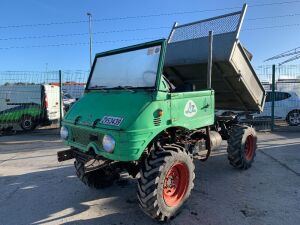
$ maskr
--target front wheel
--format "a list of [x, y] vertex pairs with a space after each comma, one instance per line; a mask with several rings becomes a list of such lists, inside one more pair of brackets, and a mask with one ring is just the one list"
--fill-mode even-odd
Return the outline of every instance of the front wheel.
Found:
[[83, 162], [80, 160], [76, 159], [74, 163], [75, 168], [77, 177], [86, 185], [92, 188], [99, 189], [105, 188], [111, 186], [114, 182], [116, 180], [120, 177], [119, 173], [108, 166], [94, 170], [90, 170], [88, 169], [94, 165], [91, 164], [93, 164], [98, 160], [94, 160], [87, 162]]
[[300, 123], [300, 110], [294, 110], [290, 112], [289, 112], [286, 119], [288, 124], [291, 126], [298, 126]]
[[138, 189], [137, 194], [141, 209], [151, 217], [159, 221], [165, 221], [176, 215], [179, 209], [188, 198], [194, 186], [193, 182], [195, 177], [194, 170], [194, 164], [191, 156], [183, 147], [176, 145], [167, 145], [162, 148], [157, 150], [153, 150], [149, 156], [145, 160], [140, 171], [140, 177], [138, 180]]
[[231, 165], [234, 167], [242, 169], [246, 169], [250, 168], [254, 160], [255, 154], [256, 156], [257, 142], [257, 136], [255, 131], [252, 127], [244, 126], [237, 126], [232, 128], [228, 142], [228, 146], [227, 150], [228, 154], [228, 159]]

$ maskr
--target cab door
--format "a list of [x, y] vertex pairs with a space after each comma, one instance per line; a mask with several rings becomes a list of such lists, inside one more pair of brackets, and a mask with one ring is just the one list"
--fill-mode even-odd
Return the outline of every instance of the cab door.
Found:
[[183, 92], [175, 93], [171, 93], [171, 99], [170, 103], [171, 113], [171, 120], [173, 126], [182, 126], [191, 129], [198, 128], [214, 124], [214, 96], [212, 90], [202, 90], [204, 91]]

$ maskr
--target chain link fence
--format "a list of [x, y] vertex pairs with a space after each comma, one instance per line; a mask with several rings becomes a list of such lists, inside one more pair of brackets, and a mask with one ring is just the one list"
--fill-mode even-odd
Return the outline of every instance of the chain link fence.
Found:
[[45, 72], [31, 71], [2, 71], [0, 74], [0, 132], [19, 131], [17, 130], [31, 131], [38, 127], [49, 126], [58, 127], [62, 117], [67, 110], [71, 107], [74, 102], [80, 98], [83, 94], [89, 71], [49, 71]]

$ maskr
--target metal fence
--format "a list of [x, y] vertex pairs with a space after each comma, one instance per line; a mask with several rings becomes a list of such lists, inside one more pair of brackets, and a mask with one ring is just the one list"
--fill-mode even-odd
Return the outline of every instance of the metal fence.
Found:
[[[266, 90], [267, 94], [264, 110], [262, 113], [257, 114], [253, 124], [259, 129], [290, 130], [294, 130], [299, 131], [299, 129], [294, 127], [299, 126], [300, 120], [300, 98], [299, 100], [300, 92], [300, 65], [288, 65], [274, 66], [274, 71], [272, 70], [272, 66], [259, 66], [256, 71]], [[274, 94], [271, 90], [274, 85]], [[274, 98], [274, 105], [272, 102]], [[271, 115], [273, 110], [273, 116]]]
[[[61, 74], [58, 70], [56, 71], [39, 72], [33, 71], [0, 71], [0, 131], [17, 130], [31, 130], [37, 126], [41, 126], [53, 124], [57, 127], [62, 116], [71, 106], [75, 101], [83, 95], [84, 90], [87, 80], [89, 71], [62, 71]], [[274, 98], [274, 128], [277, 129], [285, 128], [294, 129], [295, 125], [300, 122], [300, 101], [298, 96], [300, 96], [300, 65], [283, 65], [281, 66], [275, 66], [274, 89], [275, 89]], [[257, 74], [267, 91], [266, 104], [265, 102], [264, 112], [254, 114], [254, 119], [252, 123], [258, 130], [272, 129], [272, 66], [260, 66], [256, 68]]]
[[29, 71], [2, 71], [0, 74], [0, 132], [21, 130], [30, 131], [39, 126], [53, 125], [57, 127], [63, 115], [76, 100], [82, 96], [88, 76], [88, 71], [49, 71], [45, 72]]

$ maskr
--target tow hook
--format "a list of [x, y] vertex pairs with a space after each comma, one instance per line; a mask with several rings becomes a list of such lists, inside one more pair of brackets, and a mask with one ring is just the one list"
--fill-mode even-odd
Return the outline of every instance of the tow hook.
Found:
[[66, 150], [57, 152], [57, 157], [59, 162], [65, 161], [71, 159], [75, 158], [75, 155], [73, 150], [71, 149]]

